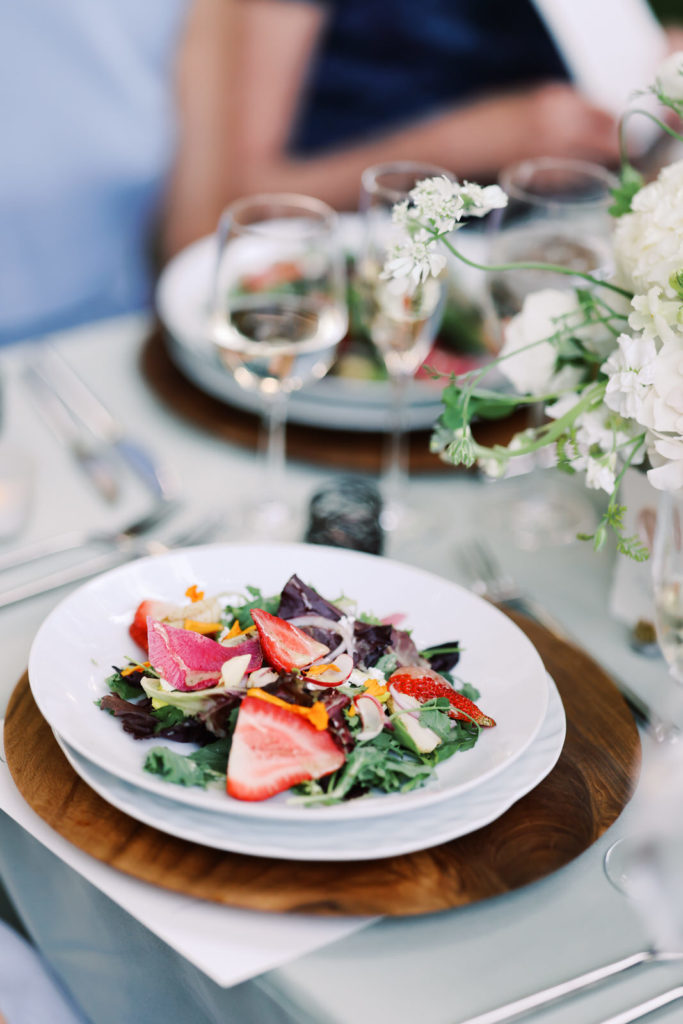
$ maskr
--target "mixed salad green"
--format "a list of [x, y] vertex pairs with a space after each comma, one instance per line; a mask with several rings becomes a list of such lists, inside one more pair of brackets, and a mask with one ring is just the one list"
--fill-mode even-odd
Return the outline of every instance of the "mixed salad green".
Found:
[[188, 604], [180, 605], [152, 599], [140, 602], [130, 626], [130, 637], [147, 655], [117, 667], [107, 680], [109, 693], [98, 702], [101, 709], [117, 717], [126, 731], [136, 739], [173, 740], [194, 745], [187, 755], [157, 742], [147, 753], [143, 769], [173, 783], [188, 786], [226, 786], [228, 795], [241, 800], [263, 800], [288, 789], [301, 804], [331, 804], [372, 793], [404, 792], [424, 785], [440, 762], [474, 746], [483, 730], [496, 725], [477, 705], [478, 691], [452, 674], [461, 653], [457, 641], [418, 651], [409, 631], [361, 612], [345, 596], [332, 603], [293, 574], [278, 595], [264, 596], [256, 586], [234, 599], [207, 598], [194, 586], [187, 591]]

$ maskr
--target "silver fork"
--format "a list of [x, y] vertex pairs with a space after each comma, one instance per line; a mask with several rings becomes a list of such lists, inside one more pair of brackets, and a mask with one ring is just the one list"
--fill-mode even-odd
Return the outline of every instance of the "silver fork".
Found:
[[[537, 622], [559, 639], [576, 647], [581, 646], [546, 609], [523, 591], [513, 578], [503, 570], [494, 553], [486, 543], [477, 539], [456, 550], [456, 559], [470, 583], [470, 587], [474, 592], [496, 604], [518, 611]], [[661, 739], [677, 731], [675, 726], [661, 718], [642, 698], [625, 683], [611, 674], [613, 680], [636, 718], [644, 725], [650, 728], [655, 738]]]
[[111, 530], [95, 530], [85, 529], [68, 531], [62, 534], [36, 541], [11, 550], [0, 556], [0, 572], [22, 567], [43, 558], [95, 545], [118, 547], [135, 538], [143, 535], [161, 523], [173, 512], [179, 508], [178, 502], [164, 500], [158, 503], [150, 510], [121, 526]]
[[168, 535], [140, 538], [136, 537], [110, 551], [92, 557], [86, 560], [0, 592], [0, 610], [36, 596], [51, 592], [69, 584], [81, 581], [140, 557], [161, 554], [172, 548], [191, 546], [211, 537], [225, 521], [225, 514], [221, 512], [209, 515], [177, 529]]
[[[458, 1024], [509, 1024], [524, 1015], [555, 1003], [592, 987], [643, 964], [670, 962], [682, 959], [683, 954], [674, 952], [660, 952], [653, 949], [647, 949], [579, 975], [571, 979], [463, 1021]], [[632, 1009], [602, 1022], [602, 1024], [627, 1024], [683, 996], [683, 987], [678, 987]]]

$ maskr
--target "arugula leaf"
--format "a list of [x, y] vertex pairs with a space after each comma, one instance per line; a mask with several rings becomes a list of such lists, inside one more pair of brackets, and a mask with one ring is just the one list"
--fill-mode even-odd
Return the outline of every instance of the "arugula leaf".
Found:
[[280, 595], [264, 597], [259, 588], [249, 585], [246, 590], [252, 595], [252, 600], [239, 605], [227, 605], [224, 610], [224, 614], [231, 624], [236, 619], [241, 630], [253, 625], [253, 621], [251, 617], [251, 610], [255, 608], [263, 609], [271, 614], [276, 614], [278, 610], [280, 601]]
[[111, 691], [125, 700], [133, 700], [145, 696], [144, 689], [137, 683], [131, 683], [117, 671], [105, 679], [105, 682]]
[[151, 714], [159, 722], [155, 728], [155, 732], [159, 732], [165, 729], [176, 725], [183, 721], [186, 717], [184, 713], [180, 708], [169, 705], [165, 706], [152, 711]]
[[434, 731], [442, 742], [450, 739], [452, 729], [450, 719], [448, 715], [450, 704], [447, 698], [434, 698], [423, 703], [420, 709], [419, 718], [419, 724]]
[[211, 783], [225, 780], [230, 744], [230, 739], [226, 737], [206, 746], [188, 755], [179, 754], [167, 747], [155, 747], [150, 750], [143, 766], [146, 771], [158, 775], [168, 782], [186, 786], [196, 786], [204, 788]]

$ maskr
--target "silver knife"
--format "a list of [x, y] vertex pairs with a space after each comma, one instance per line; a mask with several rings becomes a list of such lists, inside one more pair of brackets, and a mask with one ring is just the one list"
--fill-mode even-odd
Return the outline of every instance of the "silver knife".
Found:
[[102, 444], [112, 447], [144, 483], [156, 499], [166, 499], [170, 497], [171, 488], [169, 481], [149, 452], [141, 445], [127, 435], [123, 427], [89, 388], [66, 360], [52, 346], [45, 344], [33, 369], [68, 407], [72, 415], [85, 426], [92, 436]]
[[115, 501], [119, 493], [119, 486], [114, 469], [105, 453], [86, 438], [70, 411], [63, 401], [49, 386], [43, 377], [32, 367], [26, 367], [25, 379], [33, 394], [41, 414], [48, 425], [71, 453], [89, 480], [101, 496], [108, 502]]

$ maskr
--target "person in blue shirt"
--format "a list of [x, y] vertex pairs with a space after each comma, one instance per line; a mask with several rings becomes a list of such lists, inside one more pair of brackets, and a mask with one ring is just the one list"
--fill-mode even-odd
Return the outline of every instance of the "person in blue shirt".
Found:
[[293, 190], [313, 194], [341, 208], [355, 208], [361, 171], [370, 164], [409, 158], [442, 166], [469, 180], [494, 180], [502, 166], [536, 155], [572, 156], [609, 164], [618, 160], [615, 118], [586, 99], [572, 85], [555, 46], [529, 0], [328, 0], [241, 0], [242, 36], [239, 86], [243, 113], [235, 145], [240, 173], [239, 192]]
[[215, 227], [216, 210], [222, 205], [229, 162], [225, 154], [226, 95], [221, 83], [233, 49], [232, 4], [225, 0], [22, 0], [4, 4], [0, 21], [0, 323], [0, 343], [13, 342], [98, 319], [150, 307], [154, 275], [153, 245], [161, 252], [170, 252]]

